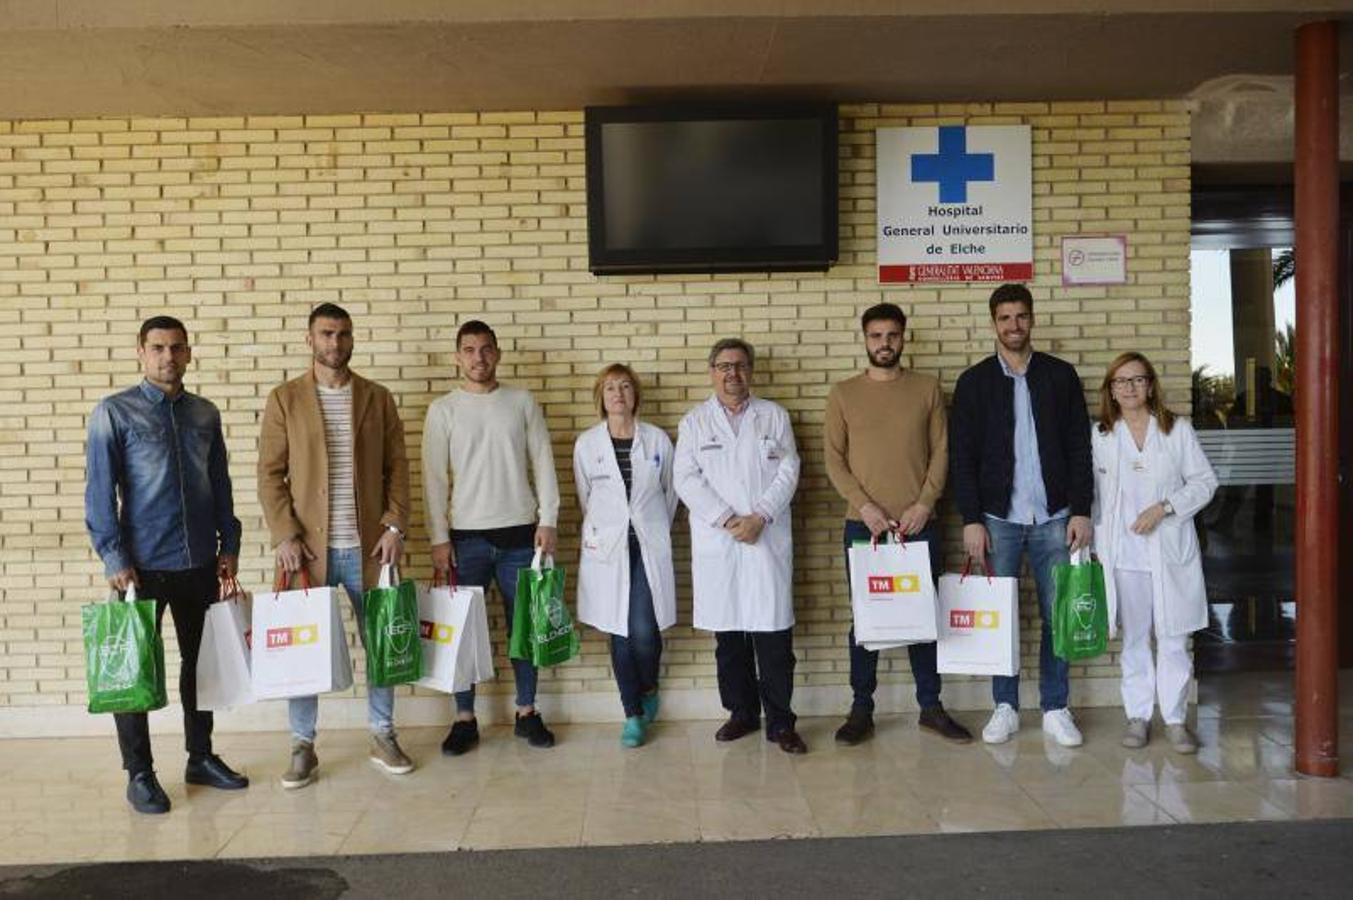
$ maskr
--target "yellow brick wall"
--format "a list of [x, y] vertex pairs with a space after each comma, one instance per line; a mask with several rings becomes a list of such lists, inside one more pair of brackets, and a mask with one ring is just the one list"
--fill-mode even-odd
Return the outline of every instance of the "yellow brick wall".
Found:
[[[395, 392], [411, 448], [417, 448], [426, 405], [455, 384], [450, 342], [459, 321], [480, 316], [495, 325], [505, 352], [501, 377], [535, 391], [548, 416], [564, 495], [563, 562], [575, 562], [577, 513], [568, 466], [574, 437], [593, 421], [590, 382], [603, 363], [627, 360], [645, 377], [648, 417], [673, 432], [681, 414], [708, 393], [704, 354], [718, 336], [745, 335], [759, 350], [758, 392], [789, 408], [805, 462], [794, 507], [800, 685], [836, 685], [846, 706], [848, 600], [843, 596], [839, 501], [826, 479], [821, 455], [823, 406], [829, 385], [861, 367], [857, 314], [878, 300], [895, 300], [910, 314], [908, 364], [939, 376], [948, 391], [964, 368], [991, 351], [986, 299], [991, 286], [879, 287], [874, 274], [874, 128], [893, 124], [1031, 124], [1033, 136], [1037, 346], [1074, 362], [1092, 386], [1113, 354], [1130, 347], [1147, 352], [1162, 370], [1176, 409], [1188, 410], [1189, 122], [1182, 102], [860, 105], [842, 108], [841, 263], [826, 274], [594, 278], [587, 270], [582, 117], [580, 111], [0, 122], [0, 706], [80, 706], [84, 695], [78, 607], [103, 593], [101, 571], [83, 527], [83, 451], [87, 415], [97, 399], [138, 379], [134, 334], [144, 316], [169, 312], [189, 322], [196, 355], [189, 386], [221, 407], [244, 538], [242, 581], [261, 590], [272, 572], [253, 477], [258, 421], [268, 390], [308, 365], [303, 338], [308, 308], [322, 300], [343, 304], [356, 318], [355, 368]], [[1071, 289], [1060, 286], [1058, 239], [1070, 233], [1124, 233], [1129, 241], [1129, 285]], [[689, 578], [681, 574], [680, 625], [667, 635], [665, 687], [710, 689], [715, 681], [711, 637], [689, 629]], [[542, 692], [614, 694], [605, 642], [589, 630], [582, 658], [542, 676]], [[421, 578], [429, 571], [420, 497], [416, 497], [410, 573]], [[1080, 686], [1117, 678], [1114, 655], [1072, 670]], [[884, 655], [882, 681], [909, 680], [904, 653]], [[1037, 669], [1031, 605], [1026, 594], [1025, 673]], [[678, 571], [688, 560], [683, 517], [678, 519]], [[948, 513], [949, 564], [956, 564], [957, 523]], [[496, 693], [510, 690], [510, 671], [501, 659]]]

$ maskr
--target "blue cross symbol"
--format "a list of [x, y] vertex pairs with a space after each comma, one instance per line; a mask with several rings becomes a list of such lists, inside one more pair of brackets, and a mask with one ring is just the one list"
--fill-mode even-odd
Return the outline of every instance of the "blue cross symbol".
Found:
[[969, 181], [994, 181], [994, 153], [969, 154], [966, 150], [966, 128], [962, 126], [939, 126], [938, 154], [912, 154], [911, 159], [911, 178], [913, 182], [937, 182], [939, 186], [939, 203], [967, 203], [967, 186]]

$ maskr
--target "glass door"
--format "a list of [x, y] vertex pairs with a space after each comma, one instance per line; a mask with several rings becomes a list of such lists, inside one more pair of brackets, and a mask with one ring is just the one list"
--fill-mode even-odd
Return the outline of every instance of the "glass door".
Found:
[[1295, 610], [1294, 593], [1295, 432], [1293, 408], [1295, 313], [1295, 259], [1290, 247], [1197, 247], [1191, 254], [1193, 422], [1221, 485], [1213, 501], [1197, 518], [1211, 612], [1210, 627], [1196, 638], [1198, 671], [1290, 667]]

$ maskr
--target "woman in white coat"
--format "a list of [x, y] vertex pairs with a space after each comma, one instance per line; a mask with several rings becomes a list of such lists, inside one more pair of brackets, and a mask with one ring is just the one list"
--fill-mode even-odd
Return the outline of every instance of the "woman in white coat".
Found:
[[[1158, 703], [1168, 742], [1178, 753], [1196, 753], [1198, 743], [1185, 724], [1192, 664], [1188, 646], [1189, 634], [1207, 625], [1208, 614], [1200, 548], [1193, 521], [1214, 495], [1218, 482], [1189, 421], [1175, 417], [1165, 405], [1153, 366], [1142, 353], [1122, 353], [1109, 366], [1100, 389], [1100, 420], [1091, 428], [1095, 491], [1094, 549], [1104, 567], [1111, 629], [1121, 623], [1122, 698], [1128, 720], [1122, 744], [1135, 749], [1147, 744], [1154, 705]], [[1156, 645], [1154, 665], [1150, 648], [1153, 631]]]
[[626, 717], [621, 739], [623, 745], [634, 748], [644, 743], [645, 727], [657, 716], [659, 667], [662, 649], [661, 631], [675, 623], [675, 589], [670, 530], [678, 499], [672, 484], [673, 446], [663, 429], [636, 419], [640, 396], [640, 381], [628, 366], [613, 363], [598, 375], [593, 392], [602, 422], [582, 433], [574, 444], [573, 467], [577, 493], [583, 514], [580, 563], [578, 569], [578, 611], [580, 620], [610, 635], [612, 663]]

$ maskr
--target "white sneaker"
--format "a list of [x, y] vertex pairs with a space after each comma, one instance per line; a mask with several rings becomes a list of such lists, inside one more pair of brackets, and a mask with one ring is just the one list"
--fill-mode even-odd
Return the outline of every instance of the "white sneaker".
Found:
[[1045, 733], [1053, 738], [1061, 747], [1077, 747], [1083, 744], [1083, 738], [1072, 717], [1070, 711], [1066, 708], [1045, 711], [1043, 715], [1043, 729]]
[[995, 709], [990, 719], [983, 729], [982, 736], [984, 742], [990, 744], [997, 744], [1004, 743], [1017, 733], [1020, 726], [1018, 712], [1010, 705], [1006, 703], [999, 703]]

